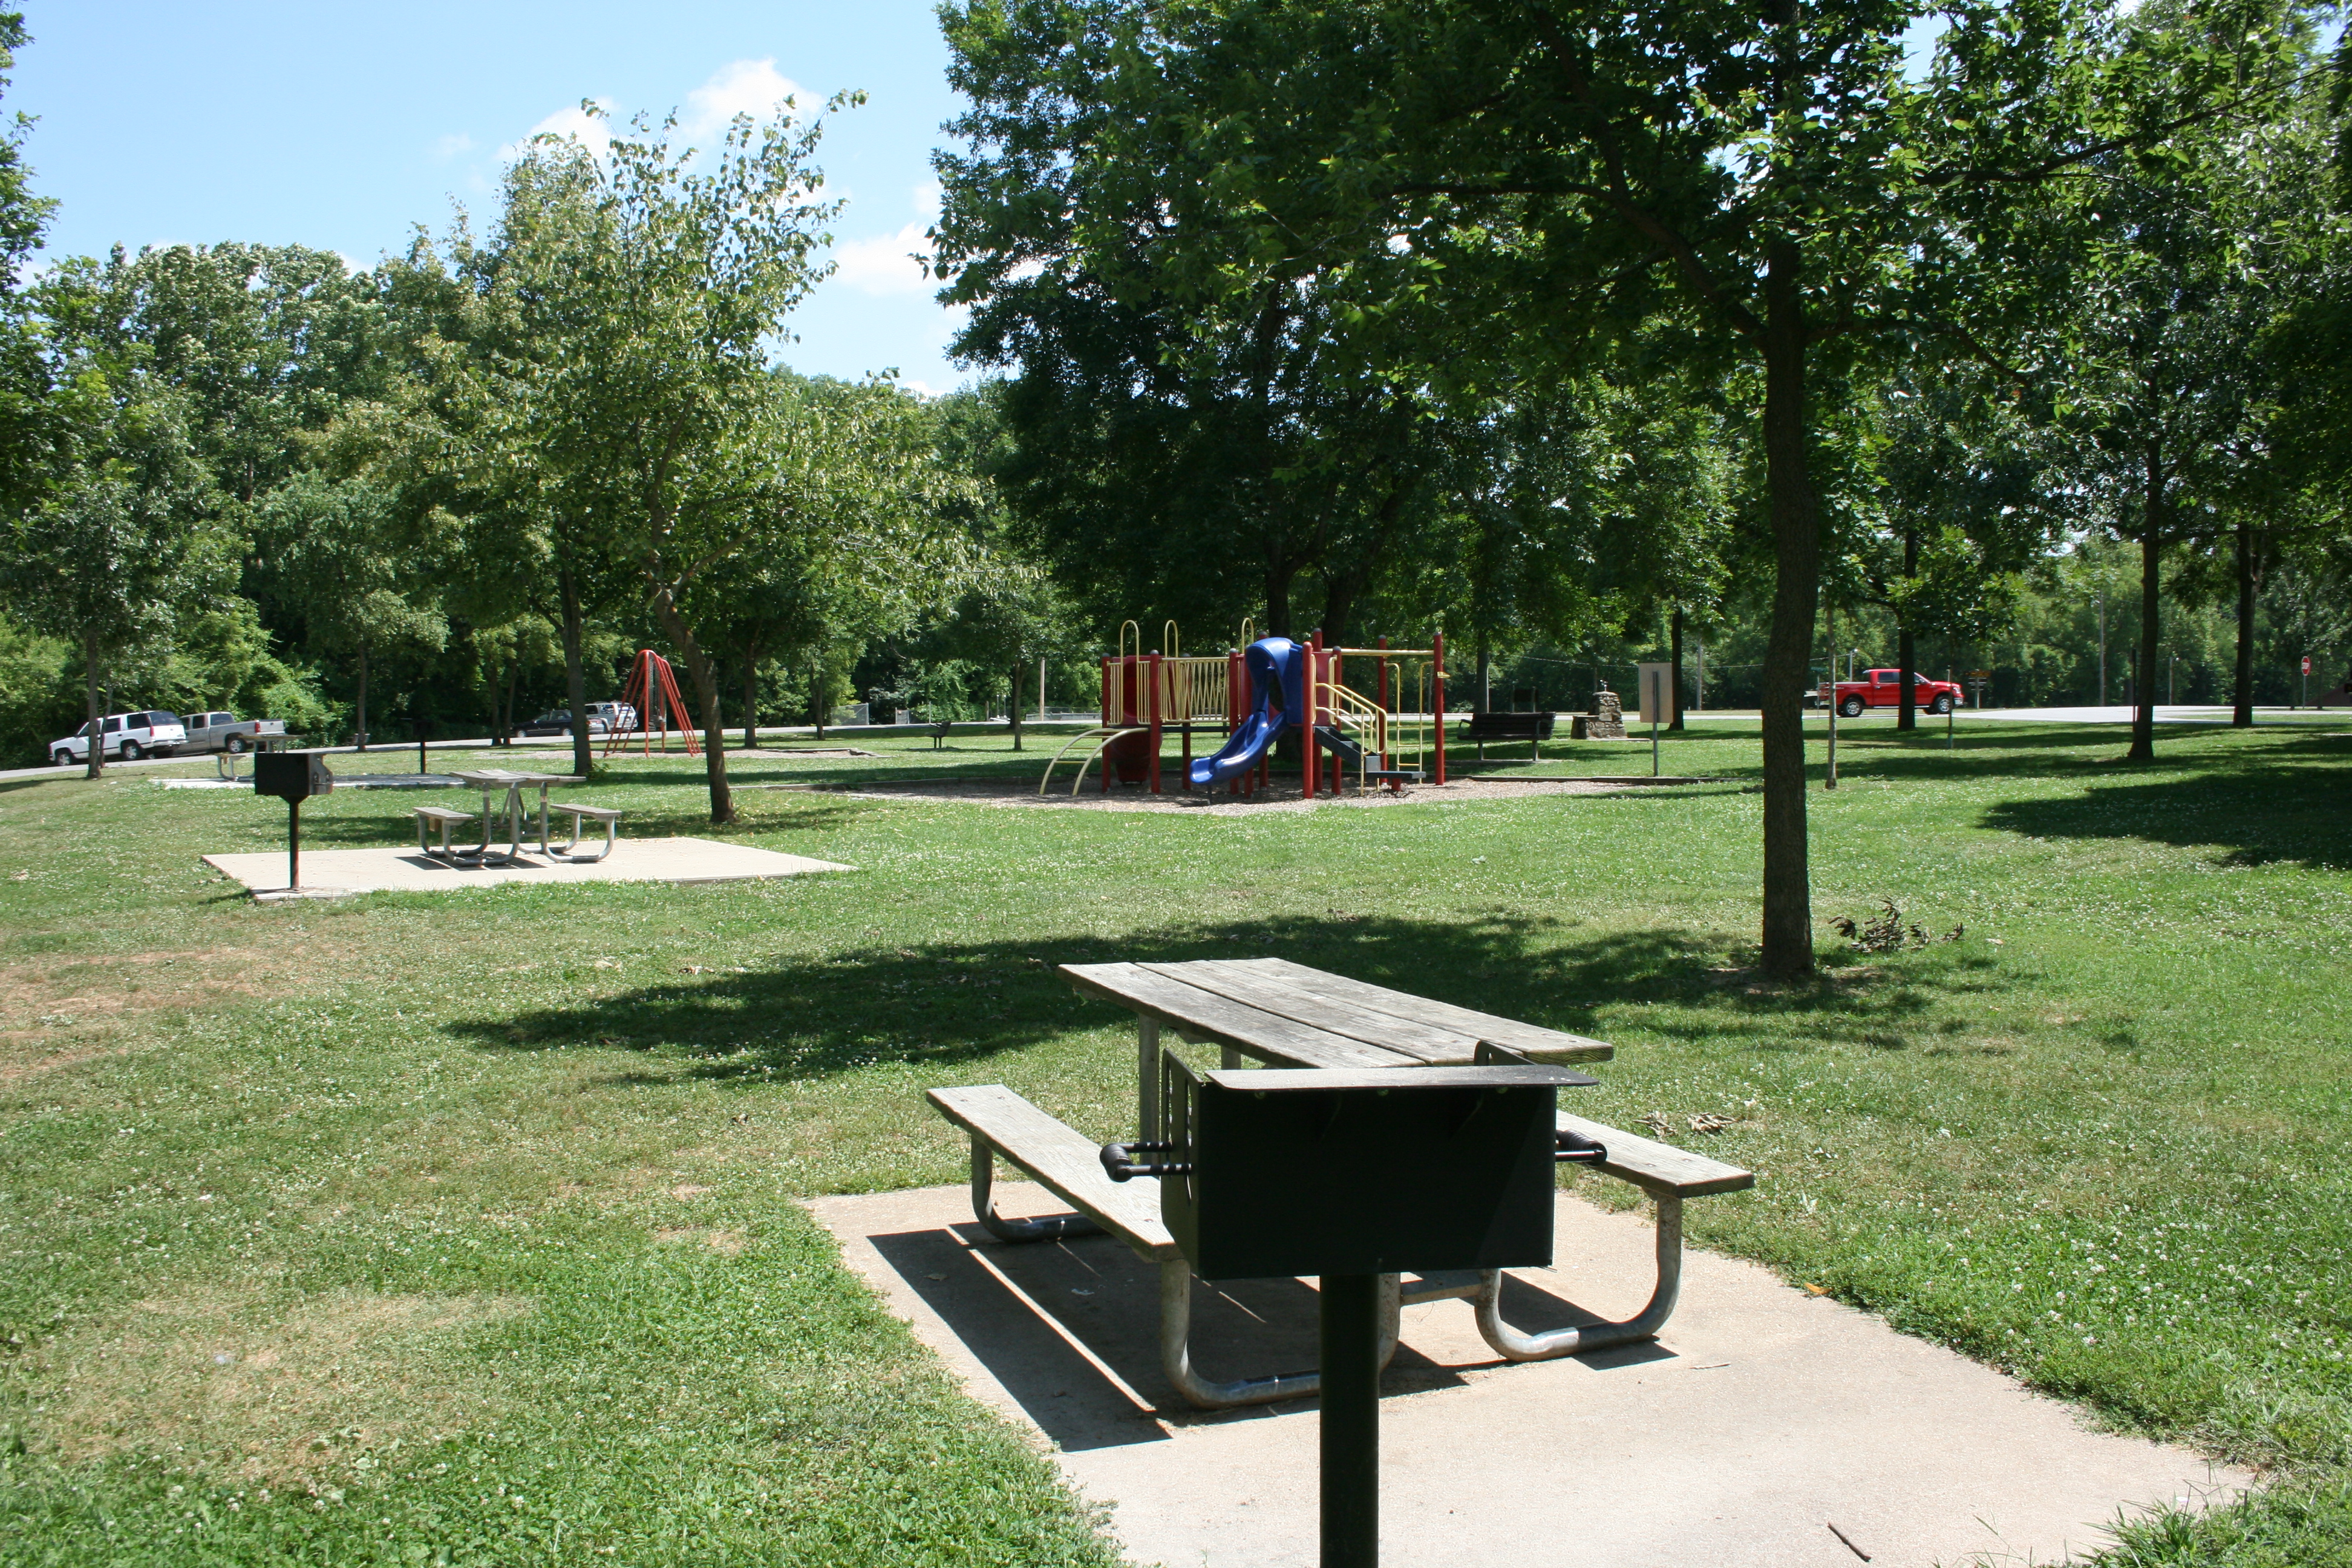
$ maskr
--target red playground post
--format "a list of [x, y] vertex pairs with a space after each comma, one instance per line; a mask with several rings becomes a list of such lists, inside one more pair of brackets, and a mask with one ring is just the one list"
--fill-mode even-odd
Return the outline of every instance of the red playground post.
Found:
[[1148, 674], [1150, 685], [1148, 710], [1150, 790], [1154, 795], [1163, 793], [1161, 758], [1163, 737], [1161, 693], [1162, 656], [1155, 650], [1149, 658]]

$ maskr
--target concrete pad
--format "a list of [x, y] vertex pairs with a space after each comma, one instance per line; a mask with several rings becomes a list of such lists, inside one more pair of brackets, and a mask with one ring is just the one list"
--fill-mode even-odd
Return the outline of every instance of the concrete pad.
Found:
[[[2099, 1546], [2119, 1510], [2230, 1496], [2251, 1480], [2187, 1450], [2087, 1430], [2072, 1409], [1964, 1357], [1893, 1331], [1877, 1318], [1791, 1288], [1758, 1266], [1693, 1251], [1679, 1309], [1661, 1342], [1543, 1363], [1503, 1364], [1478, 1336], [1469, 1304], [1447, 1300], [1405, 1309], [1402, 1347], [1384, 1382], [1382, 1546], [1389, 1562], [1519, 1563], [1530, 1568], [1850, 1568], [1864, 1559], [1886, 1568], [2053, 1563]], [[1075, 1489], [1113, 1508], [1112, 1529], [1138, 1563], [1300, 1568], [1317, 1562], [1317, 1421], [1312, 1400], [1219, 1414], [1193, 1411], [1166, 1384], [1157, 1363], [1157, 1270], [1107, 1237], [1015, 1247], [992, 1241], [973, 1222], [965, 1188], [812, 1200], [848, 1261], [983, 1402], [1043, 1436]], [[1649, 1225], [1561, 1194], [1554, 1268], [1514, 1272], [1505, 1314], [1529, 1331], [1629, 1315], [1645, 1300], [1653, 1277]], [[1316, 1293], [1301, 1280], [1262, 1280], [1195, 1289], [1194, 1363], [1215, 1378], [1311, 1367], [1316, 1361]], [[1062, 1212], [1042, 1187], [1000, 1185], [1001, 1214]]]
[[[603, 861], [577, 863], [542, 857], [528, 847], [517, 863], [454, 867], [409, 847], [303, 850], [299, 859], [304, 896], [333, 896], [379, 890], [439, 891], [516, 883], [535, 885], [635, 881], [700, 883], [766, 879], [853, 869], [856, 868], [747, 846], [688, 837], [622, 839]], [[204, 861], [261, 896], [284, 896], [289, 858], [282, 851], [205, 856]], [[583, 848], [602, 846], [601, 831]]]

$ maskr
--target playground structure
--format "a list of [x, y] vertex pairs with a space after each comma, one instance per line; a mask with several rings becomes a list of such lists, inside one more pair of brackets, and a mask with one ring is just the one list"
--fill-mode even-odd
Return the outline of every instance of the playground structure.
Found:
[[[663, 753], [667, 754], [672, 714], [677, 717], [688, 756], [699, 756], [699, 746], [695, 729], [687, 720], [688, 710], [668, 661], [649, 649], [639, 649], [621, 701], [636, 712], [641, 754], [651, 754], [653, 731], [658, 723]], [[608, 758], [625, 743], [626, 731], [615, 730], [607, 733], [603, 755]]]
[[[1123, 622], [1117, 654], [1102, 658], [1100, 722], [1070, 740], [1049, 763], [1038, 789], [1045, 794], [1060, 763], [1075, 752], [1079, 758], [1069, 793], [1076, 795], [1089, 767], [1099, 761], [1099, 788], [1108, 793], [1113, 777], [1162, 793], [1162, 756], [1170, 731], [1181, 738], [1180, 789], [1224, 787], [1233, 795], [1254, 794], [1269, 784], [1271, 753], [1285, 735], [1297, 734], [1303, 743], [1303, 797], [1340, 794], [1351, 766], [1360, 790], [1423, 782], [1445, 784], [1444, 640], [1436, 636], [1428, 648], [1325, 647], [1318, 632], [1303, 644], [1286, 637], [1252, 638], [1245, 621], [1241, 644], [1219, 656], [1184, 658], [1174, 621], [1164, 626], [1164, 651], [1144, 652], [1139, 626]], [[1374, 679], [1370, 694], [1346, 685], [1347, 660], [1371, 660]], [[1216, 752], [1194, 758], [1194, 731], [1223, 737]]]

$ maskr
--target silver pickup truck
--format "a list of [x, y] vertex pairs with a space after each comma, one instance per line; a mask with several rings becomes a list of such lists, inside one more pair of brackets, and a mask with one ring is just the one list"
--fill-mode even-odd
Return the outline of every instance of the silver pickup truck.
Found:
[[246, 720], [227, 711], [211, 711], [184, 715], [185, 741], [177, 749], [181, 754], [219, 752], [239, 752], [261, 748], [286, 736], [284, 721], [267, 720]]

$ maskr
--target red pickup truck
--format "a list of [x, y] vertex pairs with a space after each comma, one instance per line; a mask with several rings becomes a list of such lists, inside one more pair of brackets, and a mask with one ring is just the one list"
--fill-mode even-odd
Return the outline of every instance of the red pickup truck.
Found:
[[[1894, 668], [1875, 668], [1865, 671], [1863, 679], [1823, 684], [1817, 691], [1817, 700], [1825, 705], [1833, 704], [1842, 717], [1858, 717], [1868, 708], [1897, 708], [1901, 700], [1901, 672]], [[1931, 679], [1914, 673], [1913, 679], [1915, 705], [1935, 715], [1948, 714], [1961, 703], [1962, 689], [1956, 683]]]

